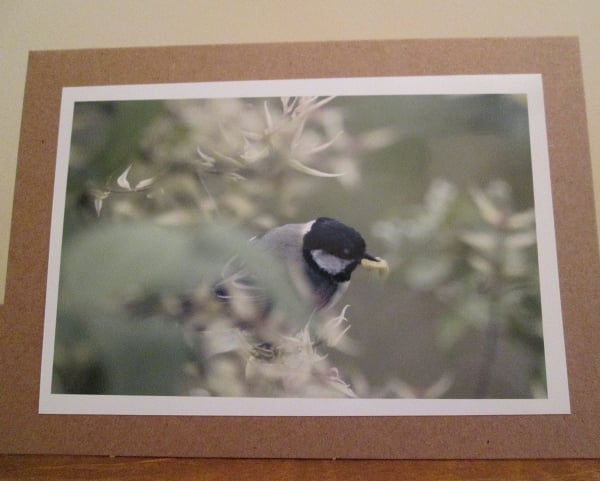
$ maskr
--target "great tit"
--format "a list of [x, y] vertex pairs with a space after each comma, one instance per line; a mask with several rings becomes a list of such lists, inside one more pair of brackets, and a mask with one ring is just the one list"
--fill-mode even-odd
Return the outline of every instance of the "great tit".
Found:
[[331, 218], [321, 217], [306, 223], [288, 224], [271, 229], [261, 236], [254, 239], [257, 244], [269, 252], [285, 265], [294, 285], [303, 299], [310, 303], [315, 310], [326, 310], [336, 303], [348, 288], [352, 273], [359, 264], [370, 270], [376, 270], [385, 275], [389, 270], [385, 261], [366, 252], [366, 244], [359, 231]]
[[[384, 260], [367, 253], [365, 241], [358, 231], [336, 220], [324, 216], [308, 222], [288, 224], [273, 228], [260, 236], [252, 238], [249, 244], [270, 254], [273, 261], [282, 265], [299, 296], [306, 304], [308, 315], [312, 311], [323, 311], [333, 306], [348, 288], [352, 272], [360, 265], [369, 270], [376, 270], [384, 276], [389, 272], [388, 265]], [[259, 276], [254, 275], [243, 261], [235, 256], [224, 266], [220, 279], [211, 289], [225, 311], [233, 327], [240, 329], [246, 334], [250, 333], [262, 342], [258, 344], [269, 353], [273, 342], [277, 343], [281, 334], [290, 335], [298, 331], [297, 319], [293, 316], [289, 317], [274, 308], [273, 299], [261, 285]], [[226, 329], [213, 332], [202, 323], [202, 329], [194, 328], [194, 335], [200, 335], [203, 351], [207, 356], [239, 348], [239, 331]]]

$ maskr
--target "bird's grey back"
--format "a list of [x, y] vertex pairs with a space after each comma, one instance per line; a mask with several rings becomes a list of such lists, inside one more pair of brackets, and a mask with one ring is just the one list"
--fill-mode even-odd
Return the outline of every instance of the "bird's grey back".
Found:
[[262, 236], [256, 239], [257, 243], [273, 255], [280, 260], [298, 262], [302, 262], [302, 242], [304, 233], [307, 228], [307, 224], [289, 224], [274, 228], [267, 232]]

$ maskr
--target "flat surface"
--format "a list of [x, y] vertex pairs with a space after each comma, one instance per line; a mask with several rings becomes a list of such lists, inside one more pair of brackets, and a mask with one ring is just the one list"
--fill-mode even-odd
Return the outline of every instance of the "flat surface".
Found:
[[219, 459], [133, 458], [84, 457], [70, 456], [5, 456], [0, 456], [0, 479], [5, 480], [102, 480], [148, 480], [152, 479], [185, 481], [190, 480], [234, 480], [238, 481], [259, 479], [290, 480], [390, 480], [467, 481], [471, 480], [488, 481], [538, 480], [543, 481], [564, 480], [575, 481], [579, 480], [592, 481], [600, 480], [600, 460], [586, 460], [458, 461], [378, 461], [310, 460], [243, 460]]

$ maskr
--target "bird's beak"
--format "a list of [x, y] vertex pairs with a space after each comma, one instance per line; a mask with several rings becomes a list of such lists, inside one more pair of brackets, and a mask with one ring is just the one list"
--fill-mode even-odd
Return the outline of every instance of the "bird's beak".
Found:
[[379, 273], [380, 277], [385, 278], [389, 275], [390, 271], [389, 265], [385, 260], [371, 255], [366, 252], [361, 260], [361, 264], [365, 269], [369, 271], [374, 270]]

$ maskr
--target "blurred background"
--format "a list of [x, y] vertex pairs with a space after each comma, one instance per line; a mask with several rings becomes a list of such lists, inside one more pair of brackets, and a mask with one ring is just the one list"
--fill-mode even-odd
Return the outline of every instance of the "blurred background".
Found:
[[[75, 393], [484, 398], [546, 397], [527, 105], [524, 95], [426, 96], [396, 96], [89, 102], [75, 104], [63, 244], [53, 391]], [[210, 283], [248, 238], [279, 224], [307, 221], [320, 216], [333, 217], [360, 230], [371, 253], [387, 259], [392, 273], [385, 281], [358, 269], [347, 294], [328, 316], [313, 322], [325, 328], [305, 334], [307, 320], [283, 291], [274, 290], [295, 319], [280, 345], [265, 351], [256, 339], [209, 338], [212, 331], [231, 332], [237, 324], [210, 302]], [[274, 266], [250, 253], [243, 259], [251, 265]]]

